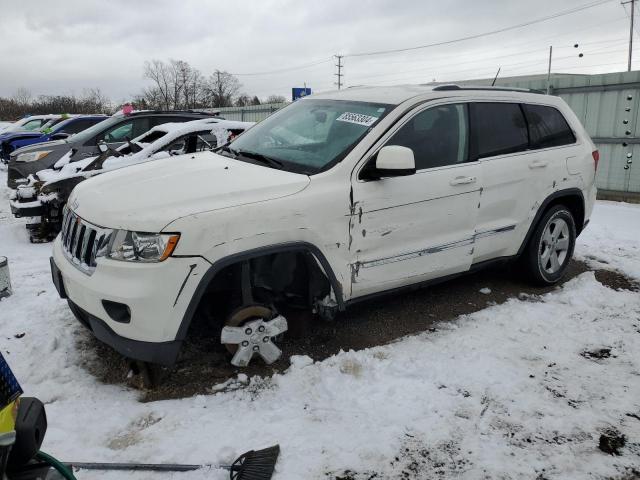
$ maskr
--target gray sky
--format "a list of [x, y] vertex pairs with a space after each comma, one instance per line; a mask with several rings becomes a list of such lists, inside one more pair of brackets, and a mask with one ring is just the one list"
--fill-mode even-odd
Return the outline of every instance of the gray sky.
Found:
[[[316, 91], [333, 89], [335, 67], [331, 55], [411, 47], [463, 37], [511, 26], [588, 4], [594, 0], [538, 0], [534, 2], [518, 0], [461, 0], [448, 2], [424, 0], [320, 0], [316, 1], [264, 0], [226, 2], [213, 0], [118, 0], [2, 1], [0, 17], [0, 95], [7, 96], [24, 86], [34, 94], [80, 94], [85, 87], [98, 87], [114, 101], [126, 100], [146, 85], [142, 75], [144, 60], [173, 58], [187, 61], [207, 75], [216, 69], [237, 73], [265, 72], [325, 61], [311, 67], [267, 75], [239, 75], [245, 93], [263, 98], [273, 93], [289, 96], [291, 87], [306, 84]], [[629, 23], [627, 13], [617, 0], [544, 22], [478, 39], [402, 53], [345, 58], [345, 83], [378, 85], [491, 77], [501, 65], [501, 76], [546, 73], [549, 44], [554, 46], [553, 72], [590, 73], [626, 70]]]

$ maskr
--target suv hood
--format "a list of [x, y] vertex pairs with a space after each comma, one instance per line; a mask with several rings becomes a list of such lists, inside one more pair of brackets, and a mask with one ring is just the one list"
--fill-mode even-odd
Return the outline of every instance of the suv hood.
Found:
[[127, 167], [94, 177], [77, 185], [69, 197], [68, 204], [79, 216], [90, 222], [103, 227], [150, 232], [159, 232], [172, 221], [182, 217], [209, 211], [259, 202], [291, 195], [303, 190], [310, 182], [309, 176], [274, 169], [229, 158], [210, 152], [183, 155]]

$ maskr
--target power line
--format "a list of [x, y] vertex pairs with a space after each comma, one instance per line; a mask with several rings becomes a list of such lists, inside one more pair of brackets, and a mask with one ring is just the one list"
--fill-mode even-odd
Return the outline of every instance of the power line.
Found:
[[457, 43], [468, 40], [475, 39], [508, 31], [532, 25], [595, 7], [606, 3], [610, 3], [613, 0], [601, 0], [592, 3], [555, 13], [551, 15], [526, 22], [495, 30], [472, 35], [455, 39], [417, 46], [387, 50], [374, 51], [343, 55], [346, 57], [360, 57], [404, 52]]
[[333, 57], [329, 58], [324, 60], [298, 66], [294, 67], [290, 67], [276, 70], [259, 72], [241, 73], [231, 73], [231, 75], [240, 76], [250, 76], [267, 75], [280, 73], [307, 68], [319, 65], [333, 61]]
[[[431, 77], [438, 71], [437, 69], [449, 66], [458, 65], [460, 62], [443, 65], [440, 65], [425, 67], [419, 69], [415, 69], [361, 77], [356, 77], [354, 82], [358, 83], [371, 78], [393, 76], [428, 70], [432, 72]], [[528, 65], [546, 62], [548, 57], [539, 57], [541, 58], [530, 59], [513, 63], [501, 64], [502, 67], [509, 67], [521, 65]], [[605, 49], [596, 49], [584, 54], [591, 56], [595, 56], [622, 52], [627, 50], [610, 50], [615, 44]], [[478, 71], [479, 67], [472, 67], [461, 70], [447, 71], [444, 74], [458, 73], [470, 71]], [[565, 56], [556, 57], [555, 60], [560, 60], [573, 58], [577, 55], [569, 55]], [[543, 53], [542, 49], [534, 52]], [[495, 69], [495, 65], [487, 68]], [[490, 58], [485, 58], [478, 61], [483, 61]], [[467, 63], [474, 63], [472, 62], [464, 62]], [[608, 50], [604, 52], [603, 50]]]

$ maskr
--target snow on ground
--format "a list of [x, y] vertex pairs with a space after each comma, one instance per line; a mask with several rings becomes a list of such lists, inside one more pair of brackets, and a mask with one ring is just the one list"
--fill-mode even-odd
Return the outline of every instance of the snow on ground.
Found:
[[[247, 450], [279, 443], [282, 448], [276, 479], [493, 478], [562, 479], [619, 478], [640, 466], [640, 293], [607, 289], [588, 271], [550, 294], [511, 301], [441, 325], [437, 332], [414, 336], [378, 348], [345, 352], [314, 364], [309, 358], [293, 358], [290, 370], [266, 379], [253, 378], [246, 387], [207, 395], [178, 400], [140, 404], [135, 391], [100, 383], [82, 366], [95, 354], [80, 347], [88, 334], [79, 326], [51, 286], [48, 262], [50, 245], [29, 245], [23, 224], [13, 219], [7, 210], [6, 172], [0, 171], [0, 255], [9, 256], [15, 295], [0, 302], [0, 347], [28, 394], [41, 398], [47, 405], [49, 428], [43, 449], [64, 460], [208, 463], [230, 460]], [[598, 201], [590, 227], [580, 239], [576, 255], [600, 266], [615, 267], [640, 280], [640, 206]], [[174, 475], [79, 472], [78, 479], [228, 479], [225, 472], [215, 469]], [[625, 435], [628, 443], [617, 457], [598, 450], [599, 434], [610, 427]], [[610, 358], [588, 358], [580, 353], [610, 347]]]

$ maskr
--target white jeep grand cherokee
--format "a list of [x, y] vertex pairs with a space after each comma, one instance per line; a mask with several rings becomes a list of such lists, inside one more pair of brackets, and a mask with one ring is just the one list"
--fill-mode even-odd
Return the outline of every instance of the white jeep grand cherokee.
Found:
[[386, 292], [447, 279], [495, 261], [518, 259], [533, 281], [544, 285], [559, 282], [572, 256], [576, 237], [586, 227], [596, 196], [594, 181], [599, 153], [569, 106], [557, 97], [517, 90], [448, 85], [436, 87], [411, 86], [349, 89], [305, 98], [285, 107], [217, 152], [194, 153], [187, 161], [170, 158], [109, 173], [79, 184], [70, 196], [62, 231], [55, 242], [51, 264], [54, 283], [77, 317], [99, 338], [129, 358], [161, 364], [173, 364], [188, 333], [208, 331], [233, 354], [232, 364], [244, 367], [257, 354], [272, 363], [281, 353], [271, 340], [307, 311], [328, 318], [353, 303]]

